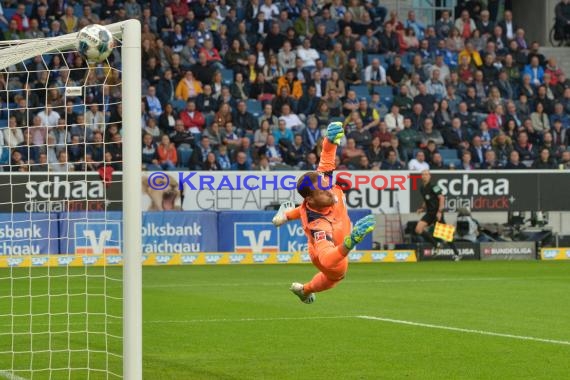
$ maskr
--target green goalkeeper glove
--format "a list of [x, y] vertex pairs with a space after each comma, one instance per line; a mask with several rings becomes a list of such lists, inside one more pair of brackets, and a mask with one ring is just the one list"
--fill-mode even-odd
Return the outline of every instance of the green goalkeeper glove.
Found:
[[356, 222], [350, 235], [347, 235], [344, 240], [344, 244], [347, 249], [351, 250], [359, 243], [363, 240], [365, 236], [374, 230], [376, 223], [374, 215], [369, 215]]
[[328, 140], [337, 145], [339, 144], [341, 140], [344, 135], [344, 131], [343, 124], [340, 122], [333, 122], [328, 125], [326, 132], [326, 136]]

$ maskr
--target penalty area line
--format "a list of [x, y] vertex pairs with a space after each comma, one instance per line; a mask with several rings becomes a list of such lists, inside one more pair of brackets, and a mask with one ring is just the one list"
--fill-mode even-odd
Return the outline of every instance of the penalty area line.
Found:
[[29, 380], [25, 378], [14, 374], [13, 372], [2, 370], [0, 370], [0, 379], [13, 380]]
[[362, 315], [354, 317], [356, 318], [366, 320], [370, 320], [396, 324], [427, 328], [474, 334], [481, 335], [499, 337], [511, 339], [531, 341], [552, 344], [570, 346], [570, 341], [556, 340], [536, 337], [494, 332], [482, 330], [468, 329], [442, 325], [438, 325], [418, 322], [371, 316]]

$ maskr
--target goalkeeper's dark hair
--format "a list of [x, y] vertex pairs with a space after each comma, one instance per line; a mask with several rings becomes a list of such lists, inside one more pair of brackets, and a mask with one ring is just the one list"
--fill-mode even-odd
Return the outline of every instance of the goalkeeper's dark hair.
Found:
[[297, 182], [296, 188], [298, 193], [304, 198], [309, 197], [316, 188], [320, 174], [315, 171], [310, 171], [312, 172], [307, 172], [300, 176]]

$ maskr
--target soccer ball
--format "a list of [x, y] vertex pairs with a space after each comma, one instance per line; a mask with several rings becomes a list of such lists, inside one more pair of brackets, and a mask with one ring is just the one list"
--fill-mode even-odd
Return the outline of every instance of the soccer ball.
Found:
[[111, 53], [115, 44], [112, 33], [105, 27], [97, 24], [93, 24], [85, 27], [79, 31], [77, 38], [77, 50], [88, 62], [93, 63], [100, 62], [106, 59]]

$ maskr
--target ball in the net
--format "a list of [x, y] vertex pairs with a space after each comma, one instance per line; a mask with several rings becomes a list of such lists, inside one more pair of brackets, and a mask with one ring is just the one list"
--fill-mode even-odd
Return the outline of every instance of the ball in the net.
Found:
[[104, 61], [111, 53], [115, 45], [112, 33], [105, 27], [97, 24], [93, 24], [85, 27], [79, 31], [77, 38], [77, 50], [87, 61], [91, 63]]

